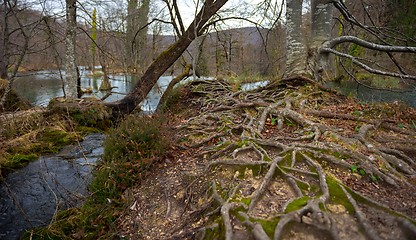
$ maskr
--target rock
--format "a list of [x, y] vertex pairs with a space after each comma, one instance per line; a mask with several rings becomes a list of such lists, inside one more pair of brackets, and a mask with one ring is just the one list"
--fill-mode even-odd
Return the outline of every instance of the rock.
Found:
[[346, 208], [342, 205], [338, 204], [327, 204], [326, 206], [328, 210], [334, 213], [335, 213], [339, 214], [344, 213], [346, 212]]
[[307, 224], [311, 225], [313, 221], [312, 218], [311, 218], [307, 216], [302, 216], [302, 222]]

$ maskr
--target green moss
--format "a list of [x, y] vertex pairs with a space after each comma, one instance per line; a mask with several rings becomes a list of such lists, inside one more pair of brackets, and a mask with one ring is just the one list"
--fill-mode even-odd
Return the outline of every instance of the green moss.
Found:
[[305, 183], [300, 181], [296, 181], [296, 182], [298, 186], [302, 191], [305, 194], [311, 191], [312, 190], [310, 185], [309, 185]]
[[38, 158], [38, 155], [33, 153], [27, 154], [23, 154], [18, 153], [14, 154], [7, 156], [6, 161], [3, 165], [2, 163], [2, 167], [8, 169], [14, 169], [22, 167], [27, 165], [29, 162], [34, 160]]
[[272, 219], [266, 220], [261, 219], [255, 220], [261, 224], [264, 230], [268, 236], [272, 239], [273, 239], [275, 229], [277, 225], [281, 218], [277, 217]]
[[86, 135], [94, 133], [99, 133], [104, 131], [100, 129], [99, 128], [83, 126], [76, 126], [75, 129], [76, 133], [77, 132], [81, 135]]
[[77, 133], [73, 132], [68, 132], [62, 129], [54, 127], [48, 127], [39, 132], [37, 139], [38, 144], [34, 144], [29, 151], [39, 152], [46, 153], [53, 153], [59, 151], [63, 146], [71, 144], [75, 142], [81, 138]]
[[83, 126], [98, 128], [103, 130], [107, 130], [111, 125], [111, 110], [100, 103], [97, 99], [91, 98], [86, 98], [81, 101], [70, 99], [66, 99], [56, 98], [51, 100], [48, 106], [49, 112], [50, 115], [54, 115], [67, 116], [75, 121], [78, 125]]
[[295, 211], [305, 206], [311, 198], [308, 196], [305, 196], [298, 198], [289, 203], [286, 207], [284, 212], [287, 213]]
[[355, 213], [354, 208], [343, 191], [338, 182], [335, 178], [329, 175], [328, 174], [326, 178], [328, 187], [329, 188], [330, 198], [333, 203], [339, 204], [344, 206], [350, 214], [354, 214]]
[[218, 227], [210, 228], [207, 229], [205, 233], [204, 239], [219, 239], [217, 240], [225, 239], [225, 231], [223, 223], [221, 218], [219, 217], [217, 217], [214, 222], [218, 224]]

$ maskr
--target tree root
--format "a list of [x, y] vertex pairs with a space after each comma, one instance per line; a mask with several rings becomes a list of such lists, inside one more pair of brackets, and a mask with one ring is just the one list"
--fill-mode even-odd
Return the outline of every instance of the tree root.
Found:
[[[392, 135], [405, 139], [409, 136], [416, 136], [416, 132], [396, 128], [390, 124], [394, 122], [387, 119], [380, 120], [340, 113], [316, 110], [307, 103], [315, 101], [325, 102], [324, 98], [316, 88], [302, 94], [301, 86], [312, 81], [301, 77], [274, 83], [272, 87], [285, 86], [285, 89], [270, 90], [270, 86], [255, 91], [245, 92], [231, 92], [231, 88], [226, 82], [202, 81], [192, 84], [203, 97], [200, 115], [190, 119], [182, 129], [190, 136], [203, 134], [206, 138], [189, 146], [202, 150], [206, 166], [203, 174], [211, 179], [212, 198], [219, 206], [204, 216], [219, 216], [224, 230], [224, 239], [233, 239], [235, 223], [243, 224], [256, 240], [280, 239], [292, 222], [308, 225], [321, 231], [334, 239], [342, 238], [338, 230], [344, 227], [335, 220], [335, 216], [326, 208], [327, 204], [336, 204], [346, 207], [352, 207], [356, 217], [357, 224], [362, 227], [366, 237], [370, 239], [382, 239], [380, 235], [360, 208], [361, 202], [372, 203], [367, 205], [386, 215], [393, 215], [392, 211], [376, 201], [347, 187], [344, 181], [359, 174], [362, 182], [376, 181], [373, 185], [403, 187], [415, 188], [408, 181], [409, 177], [415, 176], [416, 166], [414, 157], [377, 139], [377, 134]], [[409, 217], [395, 217], [401, 228], [410, 236], [416, 233], [416, 227]], [[348, 125], [360, 123], [361, 127], [353, 134], [344, 132], [342, 124]], [[316, 117], [340, 121], [341, 128], [328, 125]], [[257, 171], [256, 176], [247, 175], [241, 176], [241, 168]], [[277, 219], [272, 231], [270, 226], [266, 229], [262, 223], [271, 221]], [[221, 144], [214, 146], [206, 143], [221, 137]], [[228, 196], [218, 189], [217, 183], [222, 183], [221, 189], [229, 188]], [[277, 180], [283, 180], [284, 184], [276, 184]], [[318, 89], [325, 89], [313, 83]], [[278, 209], [272, 213], [272, 207]], [[217, 169], [226, 168], [224, 172]], [[358, 169], [363, 171], [354, 173]], [[262, 218], [263, 213], [268, 215]], [[204, 228], [199, 229], [205, 232]]]

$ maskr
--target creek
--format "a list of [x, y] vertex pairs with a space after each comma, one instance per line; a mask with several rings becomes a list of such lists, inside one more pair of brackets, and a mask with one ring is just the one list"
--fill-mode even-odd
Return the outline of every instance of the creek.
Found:
[[[49, 224], [57, 212], [72, 207], [79, 206], [88, 195], [88, 186], [91, 180], [93, 167], [104, 151], [102, 144], [105, 138], [104, 134], [92, 134], [85, 137], [83, 141], [78, 144], [64, 147], [60, 152], [43, 156], [28, 165], [9, 174], [0, 185], [0, 239], [14, 240], [19, 238], [25, 231], [35, 227], [45, 226]], [[59, 71], [39, 71], [41, 72], [23, 73], [14, 83], [14, 88], [17, 92], [36, 106], [46, 106], [53, 97], [63, 96], [62, 85], [59, 75]], [[106, 101], [115, 101], [121, 99], [132, 87], [137, 79], [131, 76], [123, 75], [110, 75], [109, 79], [114, 92]], [[163, 76], [157, 83], [140, 106], [143, 111], [148, 112], [155, 111], [161, 96], [173, 78], [169, 76]], [[98, 90], [103, 79], [92, 76], [90, 72], [83, 70], [81, 74], [81, 80], [82, 88], [90, 88], [92, 93], [84, 94], [84, 98], [94, 96], [100, 98], [108, 92]]]
[[25, 167], [8, 174], [4, 181], [0, 184], [0, 239], [10, 240], [19, 239], [20, 235], [26, 230], [36, 227], [48, 225], [57, 211], [80, 205], [88, 194], [87, 188], [92, 176], [91, 172], [96, 162], [104, 152], [102, 145], [105, 137], [104, 134], [97, 133], [86, 136], [83, 141], [78, 144], [66, 146], [59, 153], [42, 156], [36, 161], [30, 163]]

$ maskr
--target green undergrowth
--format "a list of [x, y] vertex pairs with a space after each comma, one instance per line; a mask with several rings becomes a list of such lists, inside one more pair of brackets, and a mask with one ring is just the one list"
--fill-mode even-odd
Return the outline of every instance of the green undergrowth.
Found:
[[63, 146], [71, 144], [81, 140], [83, 135], [81, 132], [74, 131], [67, 126], [61, 125], [56, 125], [54, 126], [42, 126], [27, 133], [20, 136], [13, 137], [6, 141], [4, 143], [0, 148], [0, 164], [1, 172], [3, 177], [9, 172], [26, 165], [31, 161], [36, 160], [40, 155], [58, 152]]
[[154, 163], [162, 159], [167, 155], [171, 145], [171, 141], [164, 124], [165, 120], [165, 116], [145, 116], [131, 115], [124, 119], [117, 127], [110, 130], [104, 144], [104, 153], [102, 160], [94, 171], [92, 183], [89, 188], [91, 194], [82, 207], [66, 210], [59, 213], [55, 221], [47, 227], [43, 228], [39, 228], [26, 233], [25, 239], [113, 239], [116, 235], [115, 222], [124, 208], [125, 210], [126, 201], [122, 196], [125, 189], [139, 182], [145, 175]]

